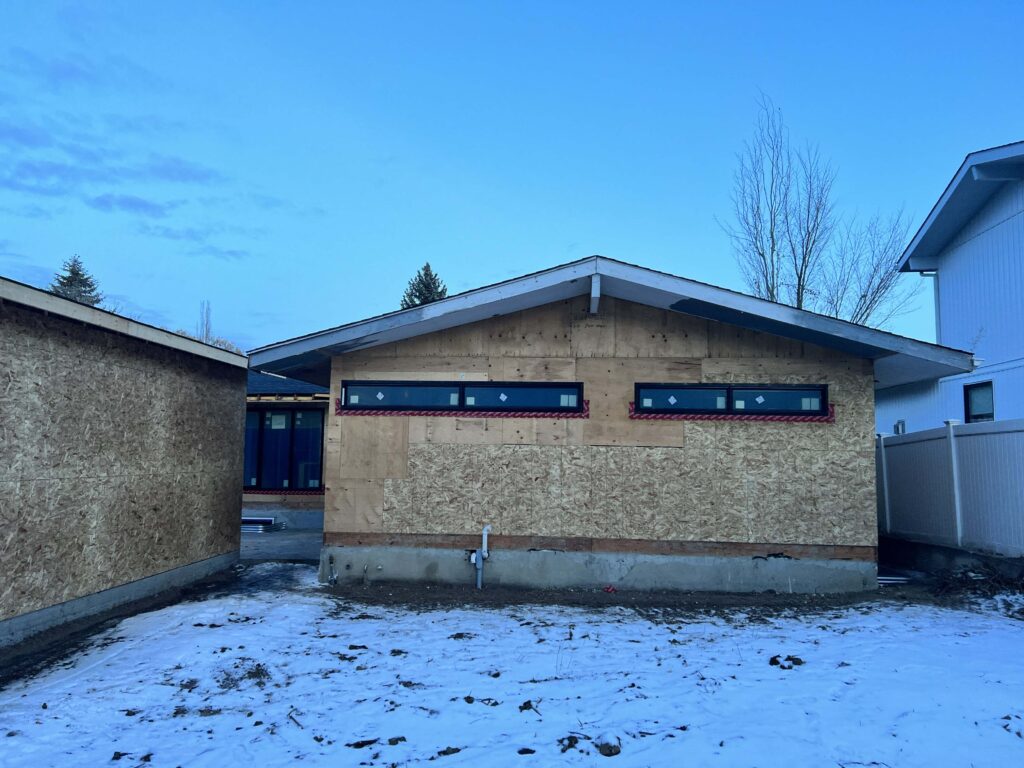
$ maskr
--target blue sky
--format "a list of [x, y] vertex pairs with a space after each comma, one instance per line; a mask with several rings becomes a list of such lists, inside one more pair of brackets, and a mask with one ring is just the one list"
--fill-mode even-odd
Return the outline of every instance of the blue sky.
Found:
[[[172, 327], [193, 327], [201, 300], [212, 302], [214, 330], [245, 348], [395, 309], [408, 278], [428, 259], [455, 292], [596, 253], [734, 288], [744, 287], [718, 220], [728, 221], [734, 157], [752, 128], [761, 91], [781, 106], [796, 139], [816, 141], [838, 168], [838, 206], [864, 215], [905, 206], [916, 229], [967, 152], [1024, 138], [1024, 62], [1017, 39], [1024, 13], [1020, 3], [614, 3], [546, 2], [232, 3], [16, 3], [5, 6], [0, 34], [0, 275], [45, 285], [63, 260], [77, 252], [116, 304], [148, 321]], [[896, 331], [931, 339], [930, 293], [922, 293], [919, 310], [892, 325]]]

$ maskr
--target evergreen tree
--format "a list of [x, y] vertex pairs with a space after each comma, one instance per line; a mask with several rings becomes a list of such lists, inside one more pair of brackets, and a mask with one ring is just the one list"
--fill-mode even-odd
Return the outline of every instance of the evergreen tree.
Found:
[[436, 301], [447, 297], [447, 289], [445, 285], [431, 268], [429, 262], [425, 264], [409, 282], [401, 301], [401, 309], [406, 309]]
[[56, 274], [49, 291], [59, 296], [90, 306], [96, 306], [104, 299], [99, 291], [97, 281], [85, 269], [80, 258], [76, 255], [64, 262], [61, 273]]

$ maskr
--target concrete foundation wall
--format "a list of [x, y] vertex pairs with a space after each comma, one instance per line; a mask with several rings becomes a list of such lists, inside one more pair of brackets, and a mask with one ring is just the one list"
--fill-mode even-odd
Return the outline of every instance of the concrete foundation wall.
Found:
[[[551, 550], [492, 550], [484, 563], [483, 584], [535, 588], [596, 588], [605, 586], [642, 591], [663, 590], [755, 592], [770, 590], [791, 593], [831, 593], [865, 591], [877, 588], [877, 569], [874, 562], [763, 557], [729, 557], [706, 555], [653, 555], [633, 553], [574, 552]], [[320, 580], [340, 583], [407, 582], [475, 584], [476, 571], [465, 550], [416, 547], [325, 547], [321, 553]]]
[[0, 582], [0, 620], [21, 616], [223, 555], [238, 555], [246, 372], [243, 367], [105, 330], [96, 326], [6, 302], [0, 305], [0, 556], [5, 576]]
[[106, 612], [134, 602], [156, 596], [163, 592], [187, 585], [228, 568], [238, 561], [238, 552], [231, 552], [150, 576], [99, 592], [14, 617], [0, 622], [0, 647], [12, 646], [44, 631]]

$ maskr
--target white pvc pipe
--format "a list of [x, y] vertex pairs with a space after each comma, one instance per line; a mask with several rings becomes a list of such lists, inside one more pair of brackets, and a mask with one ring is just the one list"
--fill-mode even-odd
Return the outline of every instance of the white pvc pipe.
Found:
[[488, 549], [488, 535], [491, 530], [492, 526], [489, 524], [485, 525], [482, 531], [482, 557], [487, 558], [489, 554]]

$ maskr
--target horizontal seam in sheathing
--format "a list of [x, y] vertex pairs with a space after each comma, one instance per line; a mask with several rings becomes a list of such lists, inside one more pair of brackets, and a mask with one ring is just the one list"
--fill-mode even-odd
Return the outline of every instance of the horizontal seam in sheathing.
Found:
[[568, 419], [590, 419], [589, 400], [583, 400], [583, 410], [578, 412], [508, 411], [433, 410], [406, 410], [360, 409], [342, 408], [340, 398], [335, 399], [335, 415], [342, 416], [415, 416], [448, 417], [472, 419], [481, 419], [522, 418], [551, 420]]
[[635, 402], [630, 401], [629, 406], [629, 420], [709, 421], [749, 421], [783, 423], [835, 423], [835, 406], [830, 403], [828, 415], [776, 414], [765, 414], [675, 413], [670, 414], [658, 413], [644, 413], [635, 411]]

